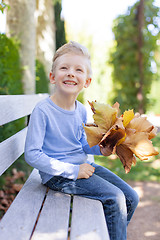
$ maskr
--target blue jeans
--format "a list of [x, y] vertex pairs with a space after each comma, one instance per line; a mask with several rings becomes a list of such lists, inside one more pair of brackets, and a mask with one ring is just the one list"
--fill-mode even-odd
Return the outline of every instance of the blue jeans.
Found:
[[87, 179], [77, 179], [76, 181], [59, 176], [55, 176], [51, 179], [45, 184], [47, 186], [53, 190], [58, 191], [69, 194], [73, 194], [89, 198], [98, 200], [102, 202], [107, 225], [110, 237], [111, 240], [127, 240], [127, 226], [130, 221], [135, 210], [138, 204], [139, 198], [137, 194], [129, 185], [116, 175], [109, 170], [101, 166], [94, 163], [91, 163], [92, 166], [95, 167], [95, 171], [93, 175]]

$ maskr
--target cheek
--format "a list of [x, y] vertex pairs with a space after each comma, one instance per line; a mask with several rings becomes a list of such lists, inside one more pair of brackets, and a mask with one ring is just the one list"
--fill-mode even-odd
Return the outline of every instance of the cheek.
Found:
[[64, 78], [64, 73], [57, 73], [55, 76], [56, 81], [58, 81]]

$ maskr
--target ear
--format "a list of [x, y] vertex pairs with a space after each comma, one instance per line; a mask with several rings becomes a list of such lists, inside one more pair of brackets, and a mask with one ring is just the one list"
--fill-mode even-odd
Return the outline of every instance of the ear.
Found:
[[51, 84], [55, 84], [55, 78], [53, 73], [51, 71], [49, 75], [50, 82]]
[[86, 80], [86, 82], [84, 86], [86, 88], [88, 88], [91, 83], [91, 80], [93, 79], [89, 78]]

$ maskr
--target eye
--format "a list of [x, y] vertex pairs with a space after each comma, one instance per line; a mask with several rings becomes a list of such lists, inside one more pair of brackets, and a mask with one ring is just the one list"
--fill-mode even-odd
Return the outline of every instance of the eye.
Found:
[[78, 73], [79, 72], [83, 72], [83, 71], [81, 68], [77, 68]]
[[66, 70], [68, 68], [65, 66], [63, 66], [59, 69]]

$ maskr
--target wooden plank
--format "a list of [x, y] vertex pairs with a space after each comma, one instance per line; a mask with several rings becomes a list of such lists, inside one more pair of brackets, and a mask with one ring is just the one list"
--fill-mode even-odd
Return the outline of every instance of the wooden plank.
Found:
[[29, 178], [26, 182], [24, 186], [21, 190], [12, 204], [2, 219], [0, 223], [0, 239], [3, 240], [29, 240], [34, 226], [46, 192], [46, 187], [41, 184], [40, 176], [39, 175], [37, 170], [33, 170], [33, 171]]
[[35, 105], [41, 100], [50, 95], [46, 94], [34, 94], [32, 95], [1, 95], [0, 98], [0, 125], [2, 125], [4, 124], [15, 120], [30, 114], [32, 111]]
[[68, 195], [53, 191], [54, 190], [49, 190], [48, 194], [43, 207], [39, 220], [33, 235], [32, 240], [58, 240], [67, 240], [68, 236], [69, 217], [70, 211], [70, 199], [71, 199], [70, 195]]
[[74, 196], [73, 204], [73, 208], [71, 226], [71, 233], [70, 240], [109, 240], [109, 236], [104, 215], [103, 207], [101, 202], [99, 201], [85, 198], [76, 196]]
[[17, 158], [23, 154], [24, 150], [25, 140], [26, 138], [27, 128], [25, 128], [6, 140], [0, 143], [0, 175], [2, 175], [2, 174]]

